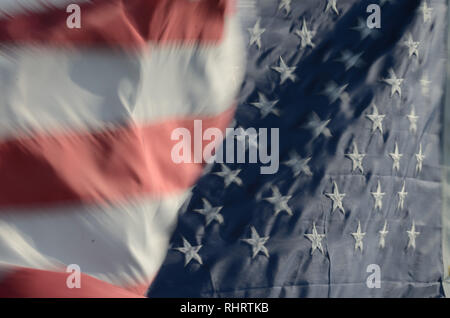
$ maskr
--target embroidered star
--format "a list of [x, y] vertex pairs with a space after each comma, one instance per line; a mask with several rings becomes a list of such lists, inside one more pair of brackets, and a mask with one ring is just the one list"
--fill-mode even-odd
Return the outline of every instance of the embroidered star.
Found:
[[400, 168], [400, 160], [403, 155], [399, 153], [398, 146], [397, 142], [396, 141], [395, 146], [394, 153], [389, 153], [393, 161], [393, 170], [397, 170], [397, 172]]
[[321, 121], [320, 119], [316, 113], [312, 112], [309, 122], [307, 123], [305, 127], [311, 130], [312, 130], [313, 139], [317, 138], [317, 137], [322, 134], [327, 138], [332, 136], [331, 132], [327, 126], [330, 121], [331, 120], [327, 120]]
[[269, 101], [266, 96], [265, 97], [262, 93], [258, 93], [259, 102], [250, 103], [259, 109], [261, 113], [261, 118], [265, 118], [268, 114], [272, 113], [278, 116], [280, 115], [278, 109], [274, 109], [279, 100], [277, 100]]
[[308, 30], [306, 22], [304, 18], [303, 19], [303, 24], [301, 29], [299, 30], [295, 30], [294, 33], [301, 38], [301, 47], [302, 49], [308, 46], [309, 46], [314, 49], [315, 45], [312, 41], [313, 36], [314, 38], [315, 33], [314, 31], [310, 31]]
[[335, 82], [331, 81], [327, 85], [323, 93], [323, 94], [327, 96], [330, 104], [331, 104], [337, 101], [336, 100], [340, 99], [340, 100], [344, 99], [345, 89], [347, 88], [348, 84], [346, 84], [342, 86], [338, 86]]
[[206, 220], [206, 226], [208, 226], [211, 222], [216, 221], [220, 224], [222, 224], [224, 220], [222, 214], [221, 216], [220, 212], [223, 207], [224, 206], [214, 207], [204, 198], [202, 198], [203, 204], [203, 209], [194, 209], [194, 211], [201, 214], [205, 216]]
[[288, 202], [292, 196], [288, 195], [289, 196], [282, 196], [277, 186], [273, 186], [271, 187], [272, 191], [272, 197], [267, 198], [263, 199], [273, 204], [275, 209], [275, 216], [277, 216], [280, 212], [285, 211], [288, 215], [292, 216], [293, 214], [292, 209], [288, 206]]
[[182, 253], [185, 254], [185, 262], [184, 266], [187, 266], [192, 259], [196, 260], [198, 263], [202, 265], [202, 260], [198, 252], [201, 249], [202, 245], [195, 246], [191, 246], [191, 244], [183, 237], [182, 236], [183, 243], [183, 247], [173, 248], [177, 250]]
[[382, 134], [383, 132], [382, 122], [385, 116], [386, 115], [383, 115], [379, 114], [378, 110], [375, 104], [372, 104], [373, 111], [372, 114], [366, 115], [367, 118], [372, 121], [372, 133], [373, 133], [378, 129]]
[[422, 94], [425, 96], [428, 96], [429, 92], [429, 87], [431, 83], [432, 82], [428, 80], [428, 75], [426, 74], [424, 74], [421, 79], [420, 81]]
[[350, 28], [360, 33], [361, 40], [364, 40], [367, 36], [375, 37], [377, 33], [375, 32], [377, 32], [375, 28], [372, 29], [367, 26], [367, 22], [363, 19], [362, 18], [358, 18], [357, 22], [357, 26]]
[[291, 1], [293, 0], [281, 0], [279, 5], [278, 10], [279, 11], [283, 9], [284, 9], [286, 14], [289, 14], [291, 10]]
[[416, 173], [420, 173], [422, 171], [423, 161], [425, 157], [425, 156], [422, 152], [422, 143], [420, 143], [419, 148], [419, 153], [415, 154], [416, 158]]
[[380, 182], [378, 179], [377, 188], [376, 192], [371, 192], [372, 195], [375, 200], [374, 209], [378, 209], [381, 210], [382, 208], [382, 200], [385, 193], [381, 192], [381, 187]]
[[389, 70], [390, 78], [383, 79], [384, 82], [391, 86], [391, 98], [396, 92], [401, 98], [401, 89], [400, 85], [401, 85], [404, 79], [400, 78], [397, 78], [397, 77], [393, 69], [391, 69]]
[[384, 248], [385, 246], [385, 239], [389, 231], [387, 231], [387, 221], [385, 221], [384, 224], [383, 229], [379, 231], [380, 236], [379, 240], [379, 244], [380, 248]]
[[417, 131], [417, 122], [419, 118], [420, 117], [416, 115], [414, 105], [411, 110], [411, 113], [407, 115], [407, 117], [410, 123], [410, 127], [409, 128], [410, 132], [415, 134]]
[[411, 229], [408, 231], [406, 231], [408, 235], [409, 240], [408, 244], [408, 248], [411, 247], [414, 249], [416, 248], [416, 239], [419, 234], [420, 236], [420, 232], [416, 232], [415, 226], [415, 222], [413, 220]]
[[260, 25], [260, 19], [258, 19], [253, 27], [254, 28], [248, 28], [248, 32], [250, 33], [250, 40], [249, 45], [251, 46], [255, 43], [258, 49], [258, 51], [261, 47], [261, 37], [264, 32], [265, 32], [265, 28], [261, 28]]
[[342, 201], [346, 194], [344, 193], [339, 193], [339, 190], [337, 185], [335, 181], [333, 181], [333, 192], [331, 193], [325, 193], [325, 195], [331, 199], [333, 203], [332, 208], [332, 212], [333, 212], [337, 209], [339, 209], [345, 216], [345, 211], [343, 207], [343, 203]]
[[271, 68], [280, 74], [280, 80], [281, 80], [280, 84], [283, 84], [286, 80], [290, 79], [293, 83], [296, 79], [296, 75], [292, 73], [296, 70], [296, 67], [288, 67], [285, 63], [282, 57], [280, 55], [280, 61], [279, 66], [275, 66]]
[[241, 169], [232, 170], [225, 165], [226, 164], [221, 164], [222, 171], [220, 172], [215, 172], [214, 174], [224, 178], [224, 185], [226, 189], [230, 184], [234, 183], [238, 185], [238, 186], [242, 186], [243, 182], [242, 181], [238, 176], [241, 171]]
[[291, 168], [294, 174], [294, 177], [296, 177], [303, 173], [308, 176], [312, 176], [313, 175], [310, 168], [308, 164], [312, 157], [302, 158], [294, 151], [290, 153], [290, 159], [287, 161], [283, 163]]
[[400, 192], [398, 192], [399, 199], [397, 208], [401, 210], [403, 210], [404, 207], [404, 203], [407, 196], [408, 192], [405, 192], [405, 181], [403, 181], [403, 183], [402, 188]]
[[363, 249], [363, 239], [366, 233], [361, 232], [361, 228], [360, 221], [358, 221], [358, 227], [356, 232], [355, 233], [351, 233], [355, 240], [355, 251], [359, 248], [362, 253]]
[[352, 161], [352, 172], [353, 172], [357, 169], [359, 169], [362, 174], [363, 172], [363, 168], [362, 161], [365, 156], [365, 154], [359, 153], [358, 150], [356, 142], [353, 141], [353, 152], [348, 154], [345, 154], [345, 156], [349, 157]]
[[414, 42], [411, 34], [409, 33], [408, 32], [407, 39], [407, 40], [402, 43], [407, 47], [408, 47], [409, 53], [409, 57], [411, 57], [414, 55], [417, 57], [419, 57], [418, 47], [419, 47], [420, 42]]
[[264, 245], [270, 237], [260, 237], [256, 230], [252, 225], [251, 228], [251, 238], [247, 239], [243, 239], [241, 240], [252, 246], [252, 258], [255, 258], [259, 252], [261, 252], [268, 257], [269, 257], [269, 253], [267, 248]]
[[315, 224], [315, 221], [313, 224], [313, 229], [311, 234], [304, 234], [311, 242], [312, 246], [311, 250], [311, 254], [312, 256], [314, 252], [317, 248], [323, 255], [324, 253], [324, 252], [322, 244], [322, 240], [325, 236], [325, 234], [318, 234]]
[[359, 67], [363, 64], [361, 58], [361, 57], [363, 53], [354, 54], [348, 50], [344, 50], [346, 51], [341, 52], [341, 57], [337, 59], [337, 61], [343, 63], [345, 66], [345, 70], [347, 71], [353, 67]]
[[428, 6], [426, 1], [424, 1], [422, 5], [421, 5], [419, 9], [422, 13], [423, 15], [423, 19], [424, 23], [429, 22], [427, 21], [431, 20], [431, 14], [433, 10], [433, 8], [429, 7]]
[[325, 10], [325, 12], [329, 12], [331, 10], [335, 12], [337, 16], [338, 14], [339, 16], [339, 10], [338, 12], [336, 0], [327, 0], [327, 4]]

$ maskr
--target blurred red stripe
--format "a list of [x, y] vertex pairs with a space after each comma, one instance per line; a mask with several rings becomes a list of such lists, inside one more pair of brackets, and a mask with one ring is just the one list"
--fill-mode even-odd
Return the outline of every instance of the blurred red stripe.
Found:
[[12, 17], [0, 19], [0, 42], [7, 42], [17, 44], [37, 44], [64, 47], [96, 46], [105, 47], [138, 48], [150, 41], [160, 44], [175, 43], [189, 44], [194, 43], [216, 43], [222, 39], [226, 14], [232, 13], [234, 0], [201, 0], [197, 1], [183, 0], [92, 0], [91, 3], [85, 3], [79, 4], [81, 8], [81, 29], [69, 29], [65, 23], [69, 15], [64, 8], [50, 8], [43, 12], [31, 12], [18, 14]]
[[145, 290], [141, 289], [139, 294], [134, 293], [124, 289], [102, 281], [85, 274], [81, 274], [80, 280], [81, 284], [81, 288], [68, 288], [66, 282], [67, 279], [71, 273], [40, 270], [28, 268], [14, 268], [0, 279], [0, 298], [142, 298]]
[[171, 134], [174, 128], [184, 127], [191, 131], [193, 137], [194, 119], [203, 119], [203, 130], [214, 126], [224, 131], [234, 114], [234, 107], [216, 116], [200, 118], [186, 118], [139, 126], [132, 124], [99, 132], [87, 133], [56, 133], [52, 135], [39, 135], [8, 140], [0, 142], [0, 207], [45, 205], [59, 203], [75, 203], [79, 202], [100, 203], [142, 196], [153, 196], [157, 197], [185, 189], [193, 185], [201, 173], [202, 164], [187, 163], [175, 164], [171, 158], [171, 150], [176, 141], [171, 141]]

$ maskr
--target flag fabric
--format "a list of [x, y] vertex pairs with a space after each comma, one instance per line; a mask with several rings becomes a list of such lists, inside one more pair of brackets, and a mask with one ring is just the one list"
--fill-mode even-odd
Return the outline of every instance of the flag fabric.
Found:
[[[175, 164], [170, 155], [174, 142], [170, 135], [175, 128], [184, 128], [192, 132], [194, 119], [201, 119], [204, 127], [226, 128], [234, 115], [245, 49], [240, 37], [240, 30], [232, 1], [224, 0], [194, 1], [186, 0], [26, 0], [0, 0], [0, 297], [134, 297], [144, 295], [164, 259], [180, 206], [202, 172], [202, 163]], [[73, 288], [67, 281], [73, 264], [81, 270], [81, 288]], [[79, 13], [79, 28], [70, 24], [75, 22]], [[236, 68], [232, 75], [227, 71]]]
[[[449, 294], [449, 210], [442, 209], [443, 202], [448, 202], [447, 180], [443, 179], [443, 157], [448, 158], [449, 142], [442, 146], [448, 125], [443, 127], [447, 61], [448, 1], [438, 0], [260, 0], [242, 2], [241, 9], [245, 11], [241, 16], [247, 37], [247, 65], [245, 79], [241, 89], [235, 121], [236, 127], [279, 128], [280, 166], [276, 174], [260, 175], [260, 164], [218, 163], [211, 166], [192, 191], [192, 197], [181, 212], [167, 256], [148, 293], [148, 297], [443, 297]], [[376, 16], [378, 10], [380, 18], [379, 25]]]

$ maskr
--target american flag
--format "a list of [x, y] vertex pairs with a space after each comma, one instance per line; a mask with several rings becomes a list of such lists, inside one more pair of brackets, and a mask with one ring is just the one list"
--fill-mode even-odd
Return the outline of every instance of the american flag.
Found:
[[203, 127], [226, 128], [234, 115], [238, 90], [242, 79], [245, 47], [240, 39], [241, 32], [233, 0], [0, 0], [0, 297], [130, 297], [143, 296], [164, 260], [179, 208], [202, 172], [202, 163], [175, 164], [170, 155], [174, 142], [171, 138], [172, 131], [178, 127], [192, 132], [194, 120], [203, 120]]
[[[258, 164], [214, 164], [198, 182], [181, 212], [166, 258], [148, 292], [149, 297], [442, 297], [449, 295], [449, 259], [450, 221], [446, 168], [449, 145], [444, 139], [450, 120], [444, 126], [447, 63], [448, 1], [440, 0], [260, 0], [241, 2], [241, 14], [248, 52], [245, 79], [241, 88], [235, 122], [236, 127], [280, 128], [280, 170], [274, 175], [261, 175]], [[377, 26], [376, 11], [381, 19]]]

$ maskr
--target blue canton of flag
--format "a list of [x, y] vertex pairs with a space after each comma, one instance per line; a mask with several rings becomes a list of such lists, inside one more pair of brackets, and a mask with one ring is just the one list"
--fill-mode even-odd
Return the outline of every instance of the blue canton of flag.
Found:
[[[441, 174], [443, 99], [445, 91], [447, 5], [445, 0], [304, 0], [260, 0], [241, 2], [239, 8], [248, 48], [246, 76], [241, 89], [235, 123], [237, 127], [280, 128], [280, 166], [277, 174], [262, 175], [257, 164], [214, 164], [193, 189], [191, 198], [183, 208], [165, 261], [148, 292], [149, 297], [444, 297], [446, 285], [442, 246], [442, 189]], [[368, 27], [373, 3], [381, 8], [380, 27]], [[378, 280], [371, 281], [372, 274], [377, 272]]]

